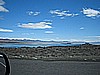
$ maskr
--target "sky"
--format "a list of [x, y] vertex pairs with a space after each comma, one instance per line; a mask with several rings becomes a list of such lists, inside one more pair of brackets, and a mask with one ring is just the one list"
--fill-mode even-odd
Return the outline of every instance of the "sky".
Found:
[[61, 40], [72, 41], [100, 41], [100, 0], [62, 0], [0, 0], [0, 38], [23, 39], [29, 39], [52, 40], [63, 41]]

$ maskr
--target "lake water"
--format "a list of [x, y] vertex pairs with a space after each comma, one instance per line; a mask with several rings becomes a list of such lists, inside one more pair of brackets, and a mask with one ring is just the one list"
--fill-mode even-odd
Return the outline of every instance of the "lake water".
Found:
[[48, 61], [32, 60], [26, 60], [14, 59], [10, 59], [11, 67], [11, 75], [100, 75], [100, 62], [84, 62], [68, 61]]
[[[81, 44], [85, 44], [83, 43], [77, 43], [67, 44], [57, 43], [45, 44], [40, 43], [42, 44], [22, 44], [10, 43], [0, 43], [0, 47], [37, 47], [41, 46], [41, 47], [54, 46], [76, 46]], [[96, 45], [100, 45], [100, 42], [96, 43], [92, 43], [90, 44]]]
[[36, 47], [41, 46], [41, 47], [54, 46], [67, 46], [80, 45], [78, 44], [18, 44], [10, 43], [6, 43], [4, 44], [0, 44], [0, 47]]

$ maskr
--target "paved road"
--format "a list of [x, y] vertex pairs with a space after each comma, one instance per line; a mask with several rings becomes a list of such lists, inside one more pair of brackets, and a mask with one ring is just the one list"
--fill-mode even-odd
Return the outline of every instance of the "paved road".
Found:
[[4, 74], [5, 72], [5, 66], [4, 61], [2, 57], [0, 57], [0, 75], [6, 75]]
[[12, 68], [11, 75], [100, 75], [100, 62], [83, 62], [67, 61], [46, 61], [30, 60], [22, 60], [16, 59], [12, 59], [10, 60], [11, 66], [11, 70]]

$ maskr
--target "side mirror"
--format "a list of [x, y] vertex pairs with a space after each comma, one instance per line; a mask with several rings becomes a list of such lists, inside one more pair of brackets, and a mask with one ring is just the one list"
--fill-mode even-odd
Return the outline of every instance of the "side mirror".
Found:
[[0, 75], [9, 75], [10, 73], [10, 66], [9, 61], [7, 57], [4, 53], [0, 53]]

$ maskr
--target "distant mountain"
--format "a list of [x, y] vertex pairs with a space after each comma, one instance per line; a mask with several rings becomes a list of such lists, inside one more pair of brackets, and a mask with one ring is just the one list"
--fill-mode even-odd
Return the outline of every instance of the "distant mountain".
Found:
[[36, 40], [23, 39], [0, 39], [0, 43], [24, 43], [22, 42], [27, 43], [31, 42], [29, 43], [35, 42], [48, 43], [58, 43], [67, 44], [69, 42], [67, 41], [48, 41]]
[[23, 39], [0, 39], [0, 43], [36, 43], [34, 42], [39, 43], [55, 43], [59, 44], [57, 43], [66, 44], [83, 44], [87, 43], [94, 44], [100, 44], [100, 42], [89, 42], [77, 41], [69, 42], [71, 41], [52, 41], [54, 40], [48, 41], [39, 40], [35, 40]]

